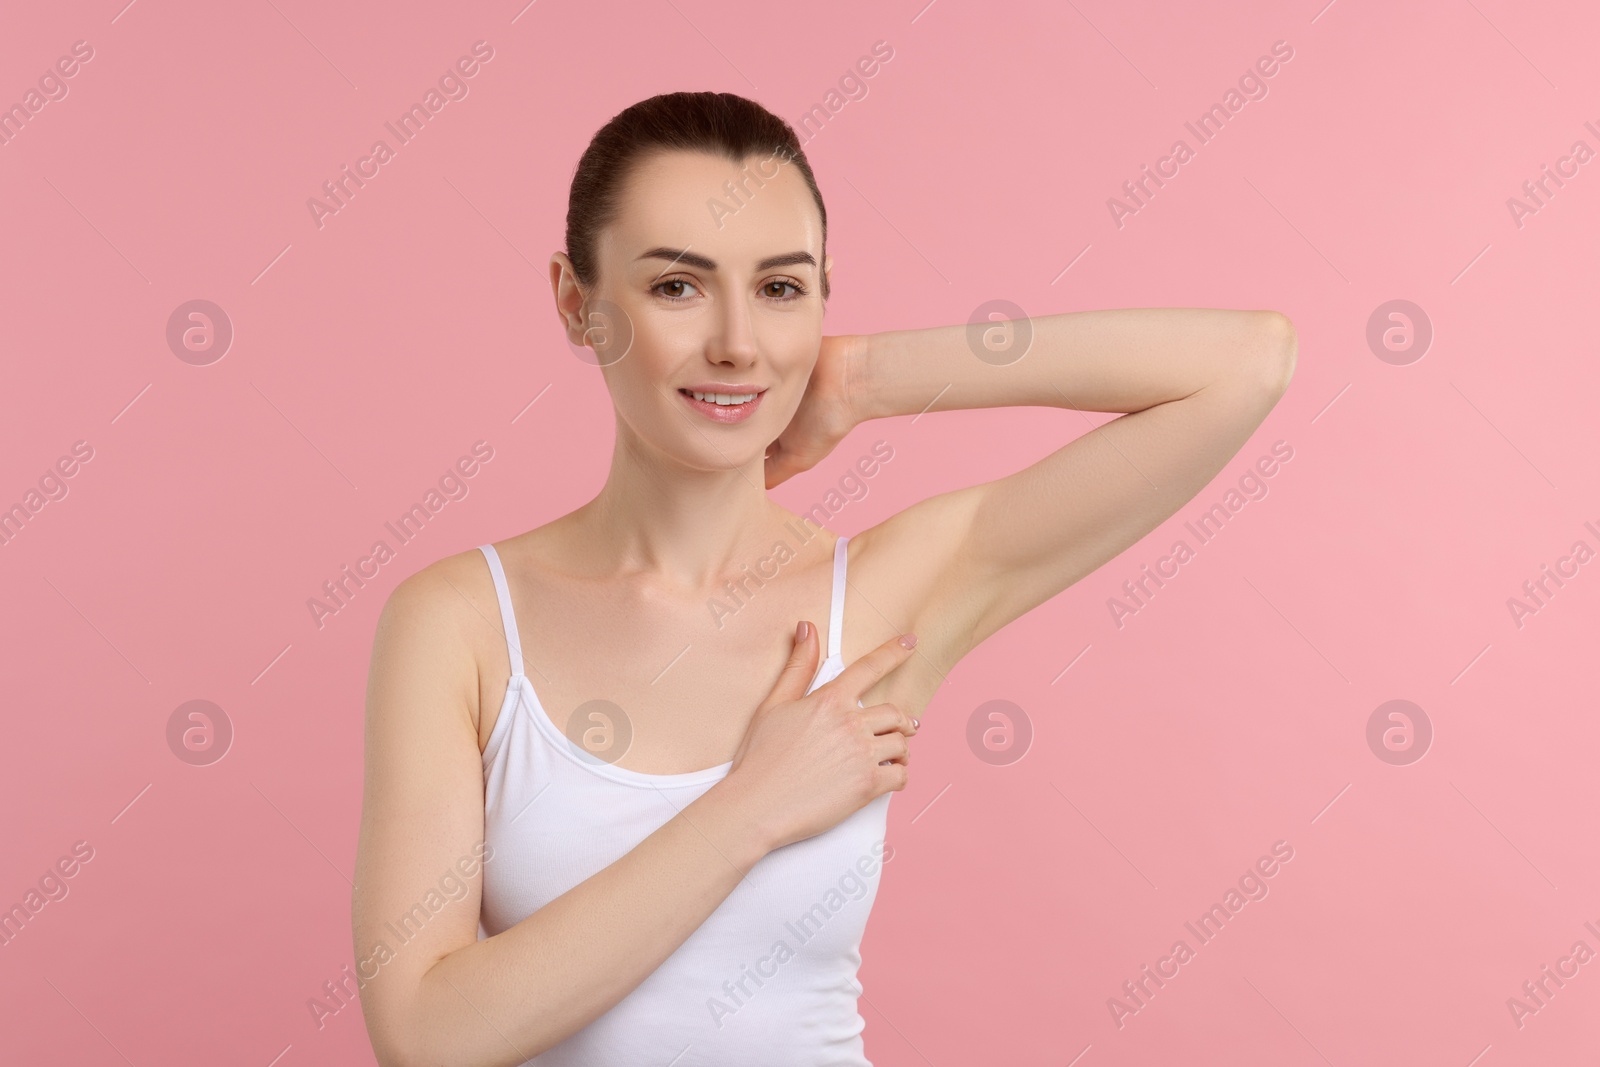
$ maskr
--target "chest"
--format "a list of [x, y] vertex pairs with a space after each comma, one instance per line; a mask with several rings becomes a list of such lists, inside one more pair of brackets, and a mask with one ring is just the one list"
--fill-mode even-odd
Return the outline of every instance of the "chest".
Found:
[[[507, 750], [486, 781], [486, 838], [493, 847], [493, 863], [485, 863], [481, 918], [488, 934], [500, 933], [622, 857], [712, 785], [708, 781], [686, 787], [620, 783], [586, 769], [530, 729], [507, 737]], [[885, 844], [887, 810], [894, 793], [883, 793], [823, 833], [767, 853], [676, 957], [683, 963], [705, 955], [705, 945], [717, 946], [717, 967], [724, 970], [745, 961], [725, 959], [734, 948], [769, 951], [775, 939], [786, 938], [794, 949], [817, 938], [811, 948], [835, 957], [858, 944], [878, 886], [880, 868], [893, 854]], [[706, 967], [703, 958], [671, 984], [710, 979], [713, 991], [728, 974], [695, 974]], [[688, 999], [701, 1005], [706, 991]], [[550, 802], [529, 803], [543, 793]]]
[[[594, 752], [598, 743], [615, 765], [647, 774], [676, 774], [730, 761], [758, 704], [767, 697], [790, 656], [795, 621], [808, 618], [819, 630], [818, 668], [827, 660], [832, 574], [814, 567], [756, 589], [730, 590], [703, 598], [671, 597], [616, 581], [599, 587], [523, 572], [512, 581], [512, 601], [520, 633], [525, 674], [538, 706], [560, 732]], [[509, 676], [504, 650], [485, 649], [489, 669], [480, 670], [479, 748], [488, 742], [501, 709]]]

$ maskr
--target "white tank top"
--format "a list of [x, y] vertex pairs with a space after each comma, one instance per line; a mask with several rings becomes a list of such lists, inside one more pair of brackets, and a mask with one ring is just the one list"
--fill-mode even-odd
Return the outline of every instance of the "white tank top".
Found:
[[[861, 937], [879, 885], [888, 805], [892, 792], [882, 794], [826, 832], [767, 853], [691, 936], [631, 993], [592, 1023], [526, 1064], [541, 1067], [584, 1067], [652, 1064], [661, 1067], [867, 1067], [858, 1005]], [[731, 763], [680, 774], [646, 774], [614, 766], [579, 748], [549, 719], [523, 670], [521, 646], [503, 566], [493, 545], [480, 546], [494, 578], [512, 668], [507, 693], [483, 754], [486, 840], [493, 850], [484, 866], [479, 939], [499, 934], [620, 858], [727, 774]], [[808, 692], [839, 675], [848, 537], [837, 538], [827, 651]]]

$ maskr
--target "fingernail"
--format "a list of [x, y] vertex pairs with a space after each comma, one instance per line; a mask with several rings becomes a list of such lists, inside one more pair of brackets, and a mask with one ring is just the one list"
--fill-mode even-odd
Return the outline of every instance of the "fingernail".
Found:
[[808, 631], [809, 623], [805, 621], [800, 621], [797, 627], [795, 639], [797, 643], [804, 641], [808, 635]]
[[914, 729], [915, 730], [920, 728], [920, 720], [917, 718], [913, 718], [912, 721]]
[[917, 643], [917, 636], [913, 633], [909, 633], [901, 636], [898, 642], [906, 649], [913, 649]]

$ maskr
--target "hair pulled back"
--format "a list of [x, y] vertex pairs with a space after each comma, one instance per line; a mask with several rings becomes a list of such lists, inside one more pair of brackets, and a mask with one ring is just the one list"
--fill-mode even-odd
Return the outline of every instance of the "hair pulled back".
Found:
[[[664, 150], [688, 150], [716, 154], [738, 164], [752, 156], [772, 157], [796, 167], [807, 183], [820, 214], [824, 253], [827, 229], [826, 211], [815, 178], [791, 125], [756, 102], [734, 94], [704, 91], [661, 94], [635, 103], [610, 119], [594, 136], [578, 162], [571, 183], [566, 224], [566, 250], [581, 288], [592, 291], [600, 277], [595, 249], [600, 232], [618, 218], [622, 188], [633, 167], [653, 153]], [[826, 272], [821, 281], [821, 296], [826, 301], [829, 289]]]

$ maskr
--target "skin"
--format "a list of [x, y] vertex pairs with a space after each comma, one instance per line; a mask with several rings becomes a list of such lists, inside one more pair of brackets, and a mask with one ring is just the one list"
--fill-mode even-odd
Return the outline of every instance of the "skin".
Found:
[[[382, 967], [361, 995], [380, 1064], [515, 1065], [580, 1030], [633, 990], [714, 911], [748, 869], [773, 848], [827, 829], [880, 793], [905, 786], [914, 724], [956, 662], [988, 637], [1132, 545], [1212, 481], [1286, 390], [1297, 353], [1293, 327], [1279, 312], [1184, 309], [1089, 311], [1035, 318], [1028, 354], [1001, 367], [973, 356], [964, 325], [864, 335], [823, 335], [821, 220], [803, 179], [786, 166], [721, 223], [702, 207], [740, 179], [740, 165], [712, 155], [677, 152], [652, 156], [630, 174], [620, 217], [600, 239], [598, 288], [585, 294], [563, 252], [551, 257], [551, 291], [569, 340], [606, 349], [585, 306], [602, 297], [632, 325], [632, 347], [600, 368], [616, 412], [616, 445], [605, 487], [580, 509], [497, 545], [508, 572], [530, 680], [558, 727], [582, 703], [600, 696], [625, 709], [634, 737], [618, 766], [647, 773], [680, 773], [734, 760], [731, 772], [621, 859], [500, 935], [476, 941], [482, 871]], [[484, 837], [483, 751], [506, 693], [509, 671], [492, 581], [477, 550], [443, 559], [401, 583], [386, 602], [376, 633], [367, 705], [367, 764], [354, 905], [356, 959], [370, 959], [385, 930]], [[819, 463], [860, 422], [925, 411], [1027, 404], [1127, 413], [1007, 477], [929, 497], [851, 538], [843, 640], [844, 675], [804, 697], [829, 636], [816, 625], [797, 643], [796, 621], [827, 624], [834, 535], [819, 532], [733, 615], [716, 622], [706, 604], [783, 540], [795, 515], [769, 499], [766, 490]], [[720, 426], [689, 410], [677, 387], [716, 379], [767, 386], [760, 409], [744, 423]], [[680, 258], [640, 258], [658, 247], [708, 256], [715, 270]], [[757, 270], [763, 258], [805, 251], [813, 261]]]

